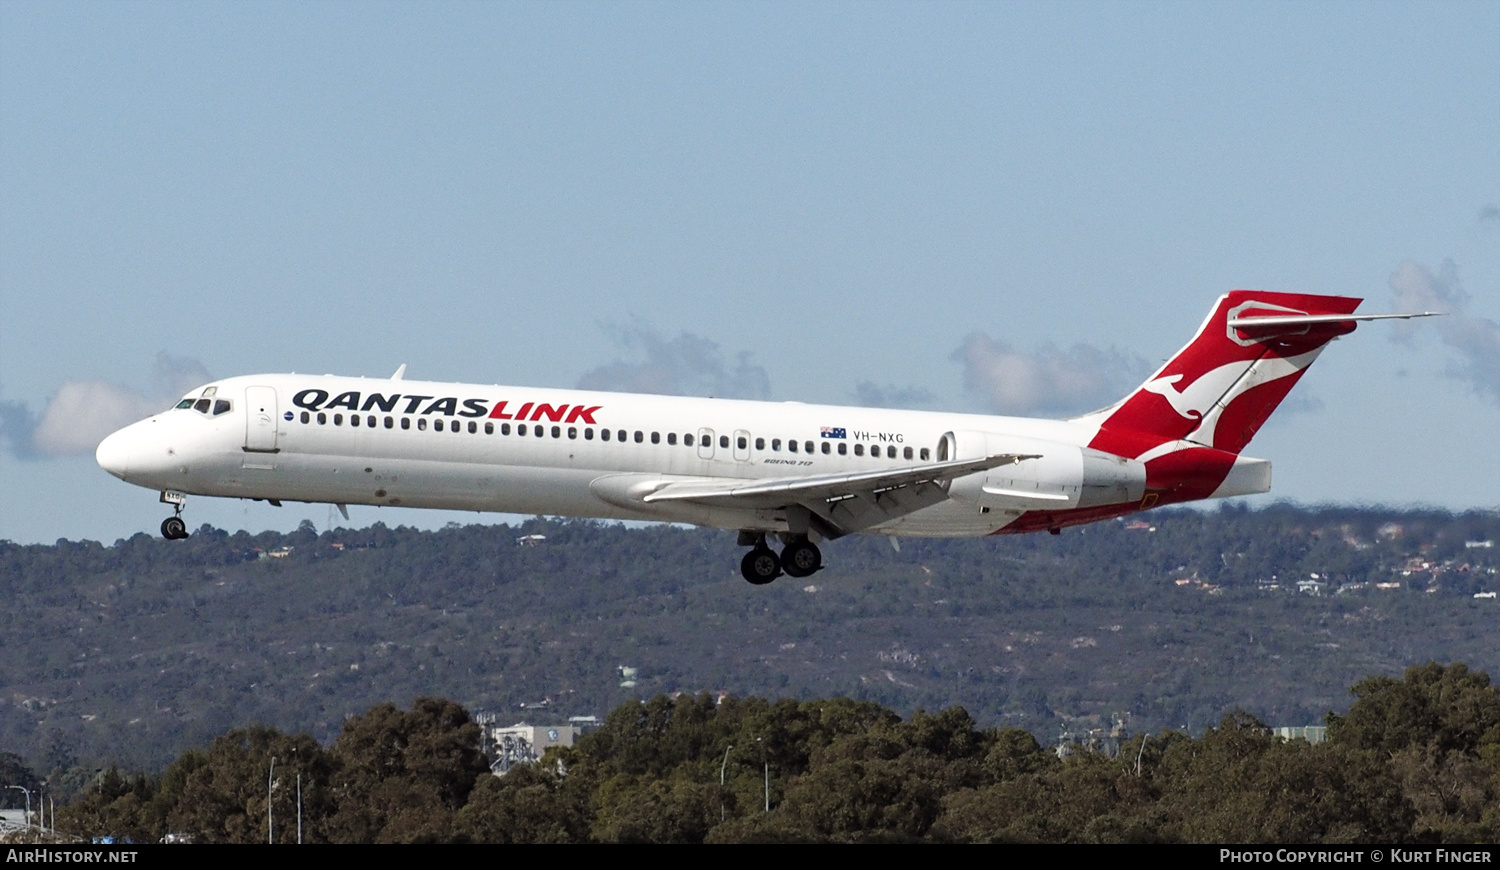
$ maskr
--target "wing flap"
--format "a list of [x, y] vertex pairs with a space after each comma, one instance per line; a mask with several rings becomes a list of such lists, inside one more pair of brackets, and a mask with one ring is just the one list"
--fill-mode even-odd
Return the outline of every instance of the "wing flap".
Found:
[[688, 501], [718, 506], [781, 507], [790, 504], [876, 494], [885, 490], [925, 483], [940, 483], [969, 474], [1038, 457], [1034, 454], [998, 454], [977, 459], [955, 460], [924, 465], [866, 472], [776, 478], [760, 480], [699, 478], [668, 483], [640, 496], [641, 502]]

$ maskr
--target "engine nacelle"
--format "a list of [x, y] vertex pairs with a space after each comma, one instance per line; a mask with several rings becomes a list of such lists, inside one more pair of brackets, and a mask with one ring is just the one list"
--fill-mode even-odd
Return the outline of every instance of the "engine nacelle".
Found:
[[1026, 455], [1035, 457], [956, 479], [949, 485], [950, 498], [992, 509], [1028, 510], [1061, 509], [1139, 502], [1145, 493], [1146, 471], [1143, 462], [1075, 445], [1035, 438], [977, 431], [947, 432], [939, 449], [939, 458], [967, 459], [1002, 454]]

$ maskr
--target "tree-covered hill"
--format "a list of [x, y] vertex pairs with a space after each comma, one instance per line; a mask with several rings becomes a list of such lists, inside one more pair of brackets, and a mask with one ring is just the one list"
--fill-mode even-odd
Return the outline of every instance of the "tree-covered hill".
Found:
[[[1500, 540], [1500, 515], [1276, 507], [1260, 511], [1164, 512], [1042, 536], [936, 541], [852, 538], [825, 547], [829, 567], [812, 578], [755, 588], [739, 580], [733, 535], [704, 530], [546, 521], [423, 532], [405, 528], [230, 535], [205, 527], [181, 543], [142, 535], [107, 546], [88, 541], [26, 547], [0, 541], [0, 684], [0, 746], [42, 771], [82, 764], [152, 769], [232, 728], [258, 723], [331, 741], [347, 718], [383, 701], [440, 695], [506, 719], [544, 721], [605, 712], [624, 701], [677, 691], [804, 698], [840, 696], [879, 703], [899, 713], [963, 705], [981, 725], [1024, 727], [1048, 739], [1059, 727], [1125, 718], [1135, 732], [1171, 727], [1200, 731], [1240, 707], [1273, 724], [1312, 724], [1350, 704], [1347, 687], [1369, 674], [1397, 674], [1411, 662], [1465, 660], [1479, 670], [1500, 668], [1500, 600], [1473, 596], [1500, 588], [1500, 550], [1471, 543]], [[635, 669], [634, 686], [622, 686], [621, 665]]]

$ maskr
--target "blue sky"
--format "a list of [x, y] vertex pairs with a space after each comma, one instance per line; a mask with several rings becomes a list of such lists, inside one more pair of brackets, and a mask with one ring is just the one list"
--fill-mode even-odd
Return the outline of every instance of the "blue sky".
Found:
[[[568, 386], [584, 383], [837, 403], [911, 403], [925, 408], [1046, 414], [1087, 410], [1183, 344], [1219, 293], [1241, 287], [1365, 296], [1367, 312], [1437, 306], [1453, 312], [1441, 325], [1370, 324], [1330, 348], [1247, 451], [1276, 464], [1274, 496], [1306, 502], [1425, 504], [1457, 509], [1500, 506], [1500, 34], [1500, 5], [1492, 3], [999, 3], [5, 3], [0, 18], [0, 538], [30, 542], [154, 533], [165, 508], [95, 467], [88, 443], [102, 427], [166, 402], [195, 378], [287, 370], [385, 376], [403, 362], [420, 379]], [[328, 522], [328, 509], [190, 499], [189, 522], [255, 530]], [[353, 507], [353, 523], [438, 524], [477, 516]], [[1030, 395], [985, 375], [1001, 357], [1058, 389]]]

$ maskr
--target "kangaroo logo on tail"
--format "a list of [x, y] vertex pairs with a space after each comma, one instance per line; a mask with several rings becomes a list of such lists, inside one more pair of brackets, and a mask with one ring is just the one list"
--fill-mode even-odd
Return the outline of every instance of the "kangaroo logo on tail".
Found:
[[1244, 372], [1245, 366], [1241, 364], [1232, 364], [1219, 367], [1201, 376], [1180, 390], [1175, 386], [1183, 379], [1184, 375], [1178, 374], [1157, 378], [1144, 384], [1141, 389], [1162, 396], [1180, 416], [1189, 420], [1201, 420], [1217, 401], [1227, 393]]
[[1220, 298], [1192, 341], [1133, 393], [1114, 406], [1078, 419], [1099, 428], [1088, 446], [1133, 459], [1177, 440], [1238, 454], [1329, 340], [1352, 330], [1360, 316], [1351, 314], [1361, 300], [1354, 298], [1236, 290]]

